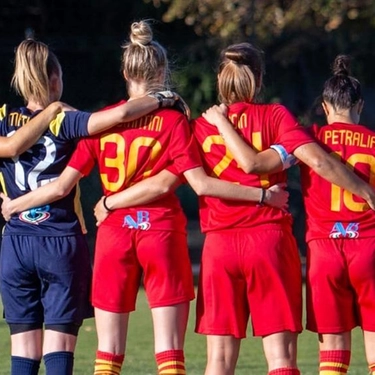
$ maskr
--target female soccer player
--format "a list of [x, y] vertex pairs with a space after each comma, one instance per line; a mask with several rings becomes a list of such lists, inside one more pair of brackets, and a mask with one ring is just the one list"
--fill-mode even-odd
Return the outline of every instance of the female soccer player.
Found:
[[[375, 340], [375, 328], [371, 318], [375, 307], [373, 303], [373, 295], [375, 278], [373, 261], [374, 233], [372, 226], [374, 218], [373, 203], [363, 201], [348, 191], [323, 179], [313, 170], [302, 164], [301, 179], [306, 210], [307, 226], [306, 239], [308, 243], [307, 262], [307, 328], [318, 333], [320, 349], [320, 374], [344, 374], [348, 371], [351, 352], [351, 331], [356, 325], [363, 329], [366, 356], [370, 372], [374, 374], [375, 366], [374, 346]], [[372, 170], [375, 164], [373, 145], [375, 133], [358, 123], [363, 106], [360, 82], [349, 74], [350, 57], [341, 55], [335, 59], [333, 66], [334, 75], [325, 82], [322, 98], [328, 125], [321, 127], [313, 126], [311, 130], [315, 138], [327, 152], [335, 155], [356, 173], [354, 181], [360, 177], [374, 185]], [[215, 123], [228, 137], [230, 147], [237, 150], [237, 157], [245, 168], [260, 171], [277, 168], [282, 164], [280, 158], [274, 151], [268, 150], [256, 154], [238, 138], [223, 114], [224, 108], [214, 107], [204, 115], [211, 123]], [[275, 147], [286, 157], [286, 151], [280, 144]]]
[[[46, 206], [14, 217], [5, 227], [0, 261], [1, 271], [1, 294], [5, 311], [5, 317], [11, 331], [11, 373], [16, 375], [36, 374], [43, 355], [47, 374], [72, 374], [73, 356], [78, 331], [84, 317], [90, 312], [89, 293], [91, 274], [89, 251], [74, 209], [74, 190], [67, 197], [52, 207]], [[174, 99], [164, 99], [159, 94], [158, 97], [147, 97], [124, 104], [104, 113], [62, 112], [50, 124], [49, 128], [31, 149], [17, 157], [4, 154], [0, 164], [2, 189], [9, 197], [16, 198], [56, 178], [61, 173], [75, 148], [75, 139], [93, 134], [124, 121], [133, 120], [165, 104], [174, 104]], [[31, 40], [25, 40], [16, 48], [15, 69], [12, 84], [25, 100], [27, 107], [13, 108], [6, 106], [2, 108], [0, 120], [0, 136], [7, 136], [19, 131], [26, 132], [22, 129], [28, 120], [52, 102], [58, 100], [62, 93], [62, 69], [56, 57], [45, 44]], [[41, 331], [45, 323], [45, 332]]]
[[[307, 329], [318, 333], [320, 353], [320, 374], [328, 373], [333, 375], [346, 374], [349, 366], [351, 351], [351, 330], [358, 325], [363, 331], [365, 351], [370, 373], [375, 375], [375, 324], [373, 319], [375, 311], [375, 232], [374, 224], [375, 214], [362, 199], [341, 188], [322, 179], [302, 164], [301, 169], [302, 189], [305, 203], [307, 224], [306, 240], [308, 244], [307, 261]], [[324, 146], [326, 150], [336, 156], [345, 164], [354, 170], [356, 174], [374, 186], [375, 154], [375, 132], [359, 124], [363, 103], [360, 81], [350, 75], [350, 57], [339, 54], [333, 64], [333, 76], [325, 82], [322, 97], [322, 104], [327, 120], [327, 126], [311, 128], [315, 138]]]
[[[200, 215], [202, 230], [207, 233], [203, 251], [198, 294], [196, 332], [207, 335], [208, 355], [206, 375], [227, 375], [234, 374], [241, 341], [245, 336], [248, 319], [250, 314], [254, 336], [261, 336], [270, 374], [299, 374], [296, 361], [296, 349], [297, 335], [301, 330], [301, 276], [298, 252], [291, 230], [291, 218], [285, 212], [266, 207], [201, 197]], [[200, 145], [205, 167], [221, 179], [236, 181], [246, 185], [266, 187], [276, 182], [285, 181], [286, 174], [279, 170], [288, 165], [287, 153], [293, 154], [325, 178], [365, 198], [374, 208], [374, 190], [327, 154], [315, 143], [306, 139], [301, 128], [285, 108], [276, 104], [259, 104], [256, 99], [262, 84], [263, 67], [260, 51], [246, 42], [227, 47], [222, 53], [218, 76], [218, 89], [222, 107], [217, 106], [205, 113], [204, 117], [193, 122], [193, 132]], [[260, 161], [245, 157], [250, 144], [259, 151], [277, 144], [283, 145], [267, 152], [276, 156], [276, 162], [267, 163], [267, 171], [274, 171], [278, 173], [256, 175], [247, 173], [251, 171], [263, 172], [259, 166]], [[225, 104], [228, 108], [229, 122], [220, 112]], [[217, 132], [206, 120], [218, 126], [220, 137]], [[283, 159], [281, 164], [278, 152]]]
[[[98, 338], [98, 348], [94, 373], [119, 374], [124, 358], [129, 313], [135, 309], [136, 297], [142, 275], [153, 318], [156, 360], [159, 374], [185, 374], [183, 346], [190, 302], [194, 297], [192, 273], [188, 253], [185, 229], [186, 221], [176, 196], [171, 193], [173, 188], [154, 192], [152, 187], [144, 190], [148, 193], [139, 200], [133, 198], [130, 204], [131, 208], [112, 211], [106, 220], [99, 226], [95, 252], [92, 301], [94, 306]], [[247, 187], [206, 177], [185, 116], [177, 111], [161, 109], [130, 123], [124, 124], [90, 139], [81, 140], [68, 166], [57, 180], [29, 194], [8, 203], [8, 213], [18, 212], [50, 202], [65, 196], [82, 176], [88, 174], [97, 160], [102, 184], [106, 196], [119, 192], [139, 181], [145, 187], [148, 177], [160, 172], [159, 178], [165, 178], [171, 186], [180, 180], [172, 174], [184, 176], [200, 194], [210, 194], [227, 198], [246, 200], [272, 204], [282, 207], [286, 206], [287, 194], [276, 187], [265, 190]], [[132, 24], [129, 44], [125, 44], [123, 54], [123, 71], [131, 101], [152, 89], [164, 87], [168, 71], [168, 63], [165, 49], [152, 38], [152, 31], [146, 20]], [[151, 199], [150, 195], [159, 198], [146, 205], [141, 200]], [[108, 201], [102, 201], [107, 206]]]

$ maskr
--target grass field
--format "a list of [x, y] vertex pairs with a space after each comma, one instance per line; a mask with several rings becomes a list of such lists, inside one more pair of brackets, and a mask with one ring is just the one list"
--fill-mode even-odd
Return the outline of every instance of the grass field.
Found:
[[[131, 316], [125, 365], [123, 367], [122, 374], [137, 375], [154, 375], [156, 371], [153, 355], [152, 322], [143, 290], [138, 297], [137, 311]], [[75, 356], [75, 375], [92, 375], [96, 346], [96, 336], [94, 320], [90, 319], [86, 322], [81, 331]], [[236, 374], [241, 375], [249, 374], [256, 375], [263, 375], [267, 373], [260, 339], [252, 337], [250, 330], [247, 339], [243, 340], [240, 357], [237, 368]], [[192, 375], [203, 375], [205, 366], [205, 337], [193, 333], [195, 304], [192, 304], [192, 311], [187, 334], [185, 351], [187, 374]], [[316, 338], [314, 334], [305, 331], [300, 335], [298, 353], [298, 361], [302, 375], [313, 375], [318, 374], [318, 355]], [[349, 374], [354, 375], [364, 374], [368, 373], [364, 354], [361, 331], [356, 329], [353, 334], [353, 348], [352, 359]], [[8, 329], [6, 323], [2, 320], [0, 324], [0, 375], [10, 374], [9, 355], [10, 351]], [[45, 374], [42, 369], [39, 374]]]

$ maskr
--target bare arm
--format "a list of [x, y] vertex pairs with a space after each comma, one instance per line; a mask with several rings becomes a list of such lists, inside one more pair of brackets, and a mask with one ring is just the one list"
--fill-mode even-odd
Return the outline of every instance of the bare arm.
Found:
[[103, 111], [94, 112], [90, 117], [88, 123], [88, 131], [90, 135], [99, 133], [123, 122], [127, 122], [132, 121], [145, 115], [159, 107], [158, 101], [154, 97], [146, 96], [141, 98], [135, 99], [113, 108]]
[[[273, 206], [280, 208], [287, 208], [288, 193], [281, 188], [285, 185], [276, 185], [268, 189], [266, 189], [264, 194], [261, 188], [246, 186], [222, 180], [208, 176], [202, 167], [199, 167], [185, 172], [184, 175], [191, 186], [198, 196], [211, 196], [225, 199], [249, 201], [264, 203]], [[262, 200], [263, 193], [264, 196]]]
[[67, 166], [59, 177], [55, 180], [28, 193], [13, 200], [7, 197], [2, 192], [0, 196], [3, 200], [2, 209], [2, 213], [5, 219], [8, 221], [11, 215], [34, 207], [39, 207], [49, 203], [51, 203], [68, 195], [73, 188], [78, 182], [82, 176], [76, 169]]
[[[198, 195], [205, 195], [229, 199], [260, 202], [283, 209], [288, 208], [288, 198], [289, 194], [284, 190], [285, 184], [275, 185], [266, 190], [259, 188], [245, 186], [207, 176], [207, 175], [201, 166], [187, 171], [184, 174], [189, 183]], [[123, 191], [107, 197], [102, 197], [95, 207], [94, 212], [97, 222], [97, 226], [101, 224], [112, 210], [120, 208], [130, 207], [151, 202], [169, 193], [175, 189], [179, 181], [178, 177], [168, 171], [164, 170], [157, 175], [142, 181], [130, 187]]]
[[246, 143], [235, 130], [227, 117], [227, 108], [223, 103], [219, 106], [215, 105], [201, 115], [211, 124], [217, 127], [220, 134], [224, 140], [226, 146], [232, 154], [242, 170], [246, 173], [271, 173], [280, 171], [284, 168], [278, 153], [272, 149], [268, 149], [259, 153]]
[[[97, 220], [97, 226], [99, 226], [105, 219], [108, 215], [110, 211], [120, 208], [133, 207], [142, 204], [146, 204], [158, 199], [174, 191], [179, 184], [180, 180], [177, 176], [167, 170], [163, 170], [159, 174], [141, 181], [122, 191], [106, 197], [102, 197], [96, 205], [94, 209], [94, 214]], [[105, 202], [106, 207], [104, 207], [104, 198]]]
[[121, 105], [104, 111], [95, 112], [90, 116], [88, 124], [88, 131], [90, 135], [97, 134], [121, 123], [125, 122], [129, 122], [139, 118], [161, 107], [173, 107], [188, 116], [190, 113], [190, 109], [183, 100], [177, 93], [170, 91], [163, 91], [159, 92], [153, 93], [143, 97], [131, 100]]
[[375, 191], [373, 187], [368, 184], [339, 161], [325, 152], [317, 143], [310, 143], [299, 147], [294, 151], [294, 155], [300, 160], [306, 164], [322, 177], [330, 182], [339, 186], [365, 199], [371, 208], [375, 210]]
[[63, 104], [60, 102], [55, 102], [51, 104], [44, 110], [19, 129], [11, 137], [0, 137], [0, 157], [4, 158], [9, 157], [14, 157], [21, 154], [33, 145], [38, 140], [48, 127], [50, 122], [54, 119], [57, 114], [63, 110]]

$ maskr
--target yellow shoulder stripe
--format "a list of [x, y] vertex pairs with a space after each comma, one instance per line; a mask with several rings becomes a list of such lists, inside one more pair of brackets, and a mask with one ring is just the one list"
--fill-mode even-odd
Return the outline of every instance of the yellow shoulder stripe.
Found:
[[4, 104], [0, 109], [0, 121], [4, 119], [6, 116], [6, 104]]
[[62, 123], [65, 117], [65, 112], [60, 112], [56, 117], [55, 119], [51, 121], [49, 127], [51, 132], [56, 136], [58, 136]]

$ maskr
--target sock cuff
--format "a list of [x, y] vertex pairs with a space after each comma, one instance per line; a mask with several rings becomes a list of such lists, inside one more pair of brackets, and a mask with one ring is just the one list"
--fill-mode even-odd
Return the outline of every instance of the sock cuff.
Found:
[[160, 362], [164, 362], [165, 360], [176, 359], [174, 360], [184, 361], [184, 351], [182, 350], [176, 349], [178, 350], [169, 350], [161, 352], [155, 354], [155, 357], [158, 363]]
[[300, 372], [298, 368], [290, 367], [286, 367], [284, 368], [280, 368], [272, 370], [268, 372], [268, 375], [300, 375]]
[[105, 352], [97, 350], [96, 355], [96, 359], [103, 360], [111, 362], [113, 362], [121, 364], [124, 360], [125, 355], [123, 354], [112, 354], [114, 353]]
[[350, 362], [351, 352], [350, 350], [323, 350], [319, 352], [320, 362], [337, 362], [342, 363], [348, 366]]
[[11, 373], [19, 373], [19, 372], [23, 373], [34, 374], [38, 374], [39, 369], [41, 361], [42, 360], [37, 360], [29, 358], [18, 356], [11, 356]]
[[55, 360], [59, 359], [63, 360], [68, 359], [72, 359], [74, 358], [74, 354], [73, 352], [65, 351], [55, 351], [57, 352], [52, 352], [48, 353], [43, 356], [44, 362], [47, 362], [54, 359]]

